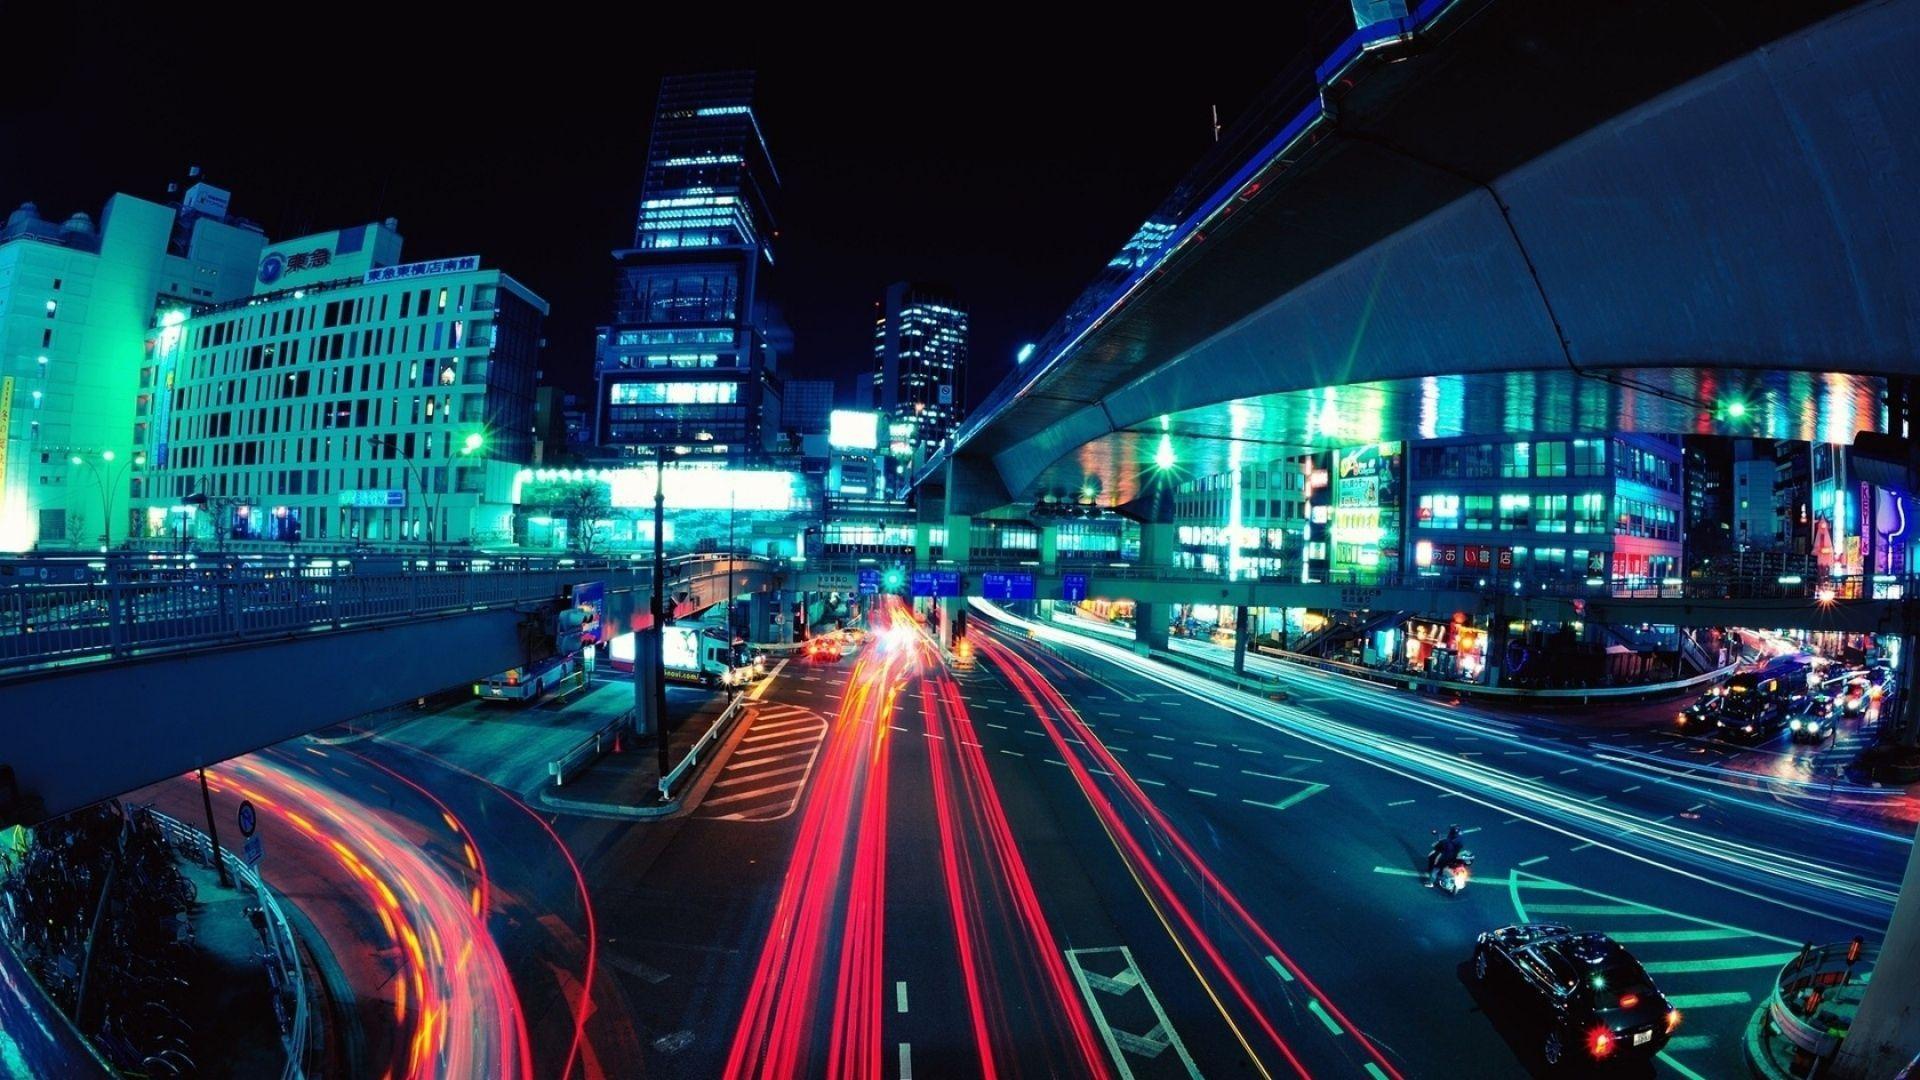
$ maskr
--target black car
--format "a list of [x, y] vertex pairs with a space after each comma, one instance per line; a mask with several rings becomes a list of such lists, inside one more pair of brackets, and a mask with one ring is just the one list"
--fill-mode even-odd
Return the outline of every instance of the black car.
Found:
[[1834, 735], [1837, 712], [1833, 698], [1824, 694], [1811, 694], [1795, 705], [1789, 724], [1792, 741], [1797, 742], [1822, 742]]
[[1717, 690], [1707, 694], [1677, 713], [1676, 726], [1681, 733], [1691, 733], [1712, 730], [1723, 699]]
[[1542, 1055], [1548, 1065], [1557, 1067], [1577, 1061], [1599, 1062], [1657, 1054], [1667, 1043], [1682, 1018], [1630, 953], [1604, 933], [1579, 933], [1562, 924], [1535, 923], [1511, 926], [1479, 934], [1472, 960], [1473, 979], [1489, 990], [1510, 989], [1524, 1020], [1540, 1028]]
[[1788, 703], [1777, 698], [1729, 700], [1716, 711], [1713, 732], [1717, 738], [1729, 740], [1756, 743], [1772, 738], [1788, 727]]

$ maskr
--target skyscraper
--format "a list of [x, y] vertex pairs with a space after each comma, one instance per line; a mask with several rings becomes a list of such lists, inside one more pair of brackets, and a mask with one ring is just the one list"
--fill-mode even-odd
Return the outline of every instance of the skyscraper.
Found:
[[762, 280], [773, 263], [774, 223], [771, 206], [779, 182], [753, 109], [754, 75], [748, 71], [665, 78], [659, 93], [632, 247], [614, 252], [619, 264], [612, 322], [600, 332], [596, 358], [597, 440], [603, 448], [634, 456], [662, 444], [684, 445], [691, 453], [753, 458], [767, 449], [777, 432], [766, 413], [777, 404], [778, 345], [787, 335], [761, 297]]
[[874, 405], [891, 421], [895, 456], [909, 457], [948, 438], [964, 415], [965, 381], [968, 341], [968, 315], [948, 288], [923, 283], [900, 282], [890, 286], [877, 308], [875, 331]]

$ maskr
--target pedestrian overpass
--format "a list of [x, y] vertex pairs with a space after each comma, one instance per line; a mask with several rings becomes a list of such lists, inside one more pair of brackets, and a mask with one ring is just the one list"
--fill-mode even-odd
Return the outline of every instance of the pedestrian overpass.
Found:
[[[651, 623], [652, 570], [648, 561], [580, 561], [477, 570], [419, 570], [315, 576], [268, 570], [111, 570], [100, 580], [18, 583], [0, 587], [0, 760], [11, 776], [0, 788], [0, 825], [51, 817], [176, 774], [512, 668], [548, 654], [558, 611], [571, 605], [574, 585], [602, 582], [608, 631], [616, 634]], [[737, 595], [780, 587], [782, 568], [774, 561], [696, 555], [669, 563], [666, 592], [676, 618]]]

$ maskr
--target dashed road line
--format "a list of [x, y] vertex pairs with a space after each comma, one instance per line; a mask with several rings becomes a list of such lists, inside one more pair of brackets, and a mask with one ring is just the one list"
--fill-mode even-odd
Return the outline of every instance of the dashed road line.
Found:
[[1523, 867], [1531, 866], [1548, 860], [1551, 857], [1543, 855], [1519, 862], [1518, 866]]
[[1407, 805], [1415, 802], [1415, 799], [1405, 799], [1401, 800], [1393, 801], [1386, 804], [1390, 807], [1395, 807]]
[[1198, 795], [1210, 797], [1217, 797], [1217, 793], [1201, 789], [1188, 788], [1189, 792]]
[[896, 1011], [900, 1014], [906, 1014], [909, 1010], [907, 985], [906, 981], [896, 981]]

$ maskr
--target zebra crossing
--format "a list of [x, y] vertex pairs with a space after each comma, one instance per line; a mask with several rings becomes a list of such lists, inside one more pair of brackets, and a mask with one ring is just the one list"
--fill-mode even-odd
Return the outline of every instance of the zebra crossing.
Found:
[[1704, 1076], [1725, 1075], [1741, 1058], [1740, 1036], [1778, 969], [1798, 952], [1800, 942], [1568, 884], [1515, 869], [1507, 881], [1517, 922], [1562, 922], [1582, 931], [1602, 931], [1630, 950], [1684, 1018], [1682, 1027], [1658, 1058], [1665, 1072], [1696, 1080]]
[[792, 813], [801, 797], [828, 728], [827, 720], [812, 709], [779, 703], [760, 704], [748, 728], [703, 799], [694, 816], [721, 820], [759, 822], [781, 820]]

